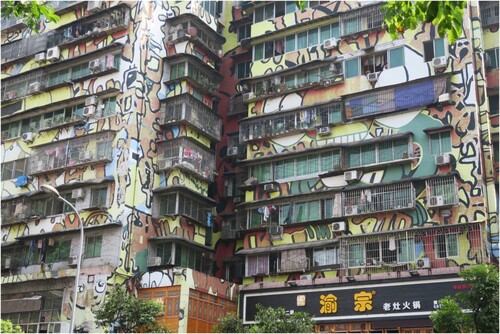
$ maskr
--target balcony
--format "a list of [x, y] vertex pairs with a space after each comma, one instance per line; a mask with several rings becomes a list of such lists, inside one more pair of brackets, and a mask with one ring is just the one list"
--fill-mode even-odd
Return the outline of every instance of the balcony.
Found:
[[14, 100], [33, 94], [42, 92], [44, 85], [44, 72], [41, 70], [37, 70], [8, 79], [3, 80], [1, 87], [1, 98], [2, 102], [7, 101]]
[[163, 171], [175, 168], [179, 168], [187, 172], [192, 173], [209, 181], [213, 181], [213, 173], [215, 169], [215, 157], [214, 153], [194, 140], [186, 138], [176, 138], [178, 139], [169, 140], [159, 144], [158, 151], [158, 170]]
[[83, 7], [85, 5], [86, 1], [54, 1], [49, 4], [53, 7], [54, 11], [57, 15], [61, 15], [69, 12], [74, 10], [79, 7]]
[[3, 17], [2, 19], [2, 23], [1, 28], [2, 32], [8, 32], [10, 31], [22, 29], [26, 27], [26, 25], [23, 18], [17, 18], [12, 15], [7, 19], [3, 20]]
[[264, 116], [254, 117], [244, 120], [240, 124], [240, 142], [244, 142], [293, 133], [302, 132], [317, 127], [329, 127], [330, 125], [337, 124], [342, 122], [342, 103], [338, 101], [324, 105], [316, 106], [303, 109], [276, 113]]
[[381, 4], [378, 4], [370, 6], [366, 6], [350, 11], [343, 13], [341, 17], [341, 35], [344, 39], [347, 36], [352, 35], [354, 36], [368, 32], [372, 30], [378, 30], [382, 28], [384, 20], [384, 13], [381, 9]]
[[165, 100], [162, 102], [160, 110], [160, 124], [167, 126], [179, 124], [188, 124], [198, 129], [212, 139], [217, 141], [220, 140], [221, 118], [216, 114], [206, 105], [189, 94], [184, 94], [168, 100], [168, 104]]
[[410, 209], [415, 206], [415, 190], [412, 183], [401, 183], [398, 184], [374, 187], [370, 188], [360, 189], [343, 192], [342, 197], [342, 203], [344, 216], [353, 216], [367, 214], [372, 214], [376, 212], [381, 212]]
[[20, 197], [13, 200], [3, 200], [1, 204], [1, 225], [3, 226], [18, 223], [23, 221], [30, 217], [30, 211], [28, 203], [24, 197]]
[[[222, 36], [211, 30], [204, 27], [205, 24], [201, 22], [195, 17], [187, 16], [185, 17], [181, 17], [177, 20], [171, 22], [171, 25], [168, 31], [168, 35], [165, 40], [168, 45], [172, 45], [186, 41], [192, 41], [212, 58], [216, 60], [216, 62], [220, 62], [222, 55], [222, 45], [225, 40]], [[172, 56], [176, 54], [176, 52], [172, 53], [173, 50], [167, 49], [167, 56]], [[202, 55], [197, 51], [192, 54], [202, 59]]]
[[496, 24], [498, 27], [499, 21], [499, 3], [496, 1], [480, 1], [479, 6], [480, 4], [480, 11], [481, 23], [483, 28]]
[[29, 175], [35, 175], [67, 169], [74, 168], [89, 164], [102, 163], [106, 163], [112, 160], [112, 144], [114, 137], [114, 132], [108, 131], [72, 139], [67, 141], [50, 144], [35, 148], [29, 160]]
[[423, 106], [431, 105], [439, 101], [439, 97], [450, 92], [450, 80], [448, 76], [442, 76], [431, 79], [426, 79], [411, 83], [390, 88], [383, 88], [371, 90], [369, 93], [362, 93], [345, 99], [345, 113], [347, 119], [353, 119], [364, 118], [373, 115], [385, 114], [390, 112], [406, 110]]
[[172, 83], [187, 80], [194, 87], [207, 94], [216, 96], [219, 85], [223, 78], [219, 72], [212, 68], [196, 57], [192, 56], [185, 56], [185, 60], [172, 63], [167, 69], [167, 79], [164, 83], [168, 85]]
[[80, 44], [90, 40], [108, 35], [127, 28], [129, 23], [129, 10], [127, 5], [120, 5], [111, 9], [103, 11], [98, 14], [87, 17], [83, 20], [79, 20], [63, 27], [50, 34], [48, 39], [47, 48], [51, 48], [55, 46], [62, 48], [77, 44]]

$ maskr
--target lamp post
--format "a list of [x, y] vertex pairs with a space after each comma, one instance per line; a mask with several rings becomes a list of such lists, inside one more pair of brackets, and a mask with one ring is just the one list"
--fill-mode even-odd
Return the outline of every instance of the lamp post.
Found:
[[76, 214], [78, 218], [79, 227], [80, 231], [80, 239], [79, 250], [77, 258], [77, 270], [75, 279], [74, 294], [72, 306], [72, 312], [70, 322], [70, 332], [73, 333], [74, 331], [74, 325], [75, 319], [77, 298], [79, 285], [79, 280], [81, 265], [81, 258], [83, 253], [84, 233], [83, 222], [79, 213], [77, 209], [68, 201], [60, 195], [59, 191], [50, 185], [41, 185], [40, 187], [44, 192], [55, 195], [60, 200], [71, 207]]

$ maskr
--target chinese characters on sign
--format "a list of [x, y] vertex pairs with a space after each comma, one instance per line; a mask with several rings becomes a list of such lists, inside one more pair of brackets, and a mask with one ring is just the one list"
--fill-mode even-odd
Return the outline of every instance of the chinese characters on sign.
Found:
[[[376, 293], [375, 291], [369, 292], [363, 291], [354, 294], [354, 311], [359, 312], [371, 311], [373, 308], [373, 297]], [[331, 293], [327, 295], [320, 295], [320, 304], [322, 305], [320, 311], [321, 314], [326, 314], [337, 313], [338, 308], [337, 301], [337, 297]]]
[[421, 309], [421, 305], [420, 301], [404, 301], [402, 302], [394, 302], [390, 303], [390, 302], [383, 303], [383, 307], [382, 305], [383, 310], [387, 312], [392, 311], [416, 310], [417, 310]]
[[336, 296], [332, 294], [327, 294], [329, 295], [321, 295], [320, 298], [320, 303], [322, 306], [320, 310], [320, 313], [325, 314], [336, 313], [337, 311], [337, 298]]

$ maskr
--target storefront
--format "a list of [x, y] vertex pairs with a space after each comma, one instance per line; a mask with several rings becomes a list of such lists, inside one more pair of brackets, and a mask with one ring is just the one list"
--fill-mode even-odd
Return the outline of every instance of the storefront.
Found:
[[279, 289], [245, 290], [241, 291], [241, 315], [245, 324], [253, 323], [256, 312], [256, 305], [260, 304], [266, 307], [284, 307], [289, 314], [300, 311], [310, 313], [317, 322], [316, 332], [384, 332], [388, 333], [397, 332], [428, 332], [432, 330], [432, 324], [429, 318], [429, 314], [439, 308], [439, 300], [448, 295], [453, 295], [457, 292], [467, 288], [461, 279], [456, 276], [443, 278], [419, 277], [389, 282], [363, 281], [332, 285], [319, 285], [295, 286]]

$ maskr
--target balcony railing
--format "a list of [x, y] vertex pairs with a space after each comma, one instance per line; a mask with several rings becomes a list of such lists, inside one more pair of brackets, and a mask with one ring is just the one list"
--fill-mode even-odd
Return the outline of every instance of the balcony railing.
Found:
[[498, 26], [499, 22], [499, 5], [498, 1], [481, 1], [480, 4], [480, 11], [481, 21], [482, 27], [486, 27], [490, 25], [497, 24]]
[[330, 125], [342, 122], [342, 106], [341, 102], [334, 102], [326, 105], [285, 112], [281, 112], [271, 115], [273, 116], [260, 117], [256, 119], [251, 118], [240, 123], [240, 142], [242, 142], [264, 138], [309, 129], [316, 127], [327, 127]]
[[403, 183], [399, 184], [391, 185], [355, 190], [347, 191], [342, 194], [343, 210], [345, 216], [351, 216], [377, 212], [400, 210], [413, 208], [415, 204], [415, 190], [412, 183]]
[[33, 175], [60, 169], [73, 168], [77, 166], [99, 162], [108, 162], [112, 160], [112, 143], [114, 136], [114, 132], [104, 132], [77, 138], [68, 141], [55, 143], [36, 148], [31, 156], [29, 160], [29, 174]]
[[383, 27], [382, 26], [384, 18], [384, 14], [381, 9], [381, 5], [368, 6], [362, 8], [347, 12], [342, 15], [341, 22], [341, 35], [343, 36], [356, 34], [371, 30], [379, 29]]
[[185, 95], [177, 96], [162, 103], [160, 112], [161, 112], [160, 120], [161, 124], [169, 125], [184, 122], [192, 125], [216, 140], [220, 140], [221, 118], [216, 114], [207, 106], [189, 94], [183, 94]]
[[194, 173], [212, 181], [215, 168], [215, 154], [195, 141], [184, 138], [177, 138], [179, 139], [170, 140], [160, 144], [158, 150], [158, 170], [165, 170], [173, 168], [181, 168]]

